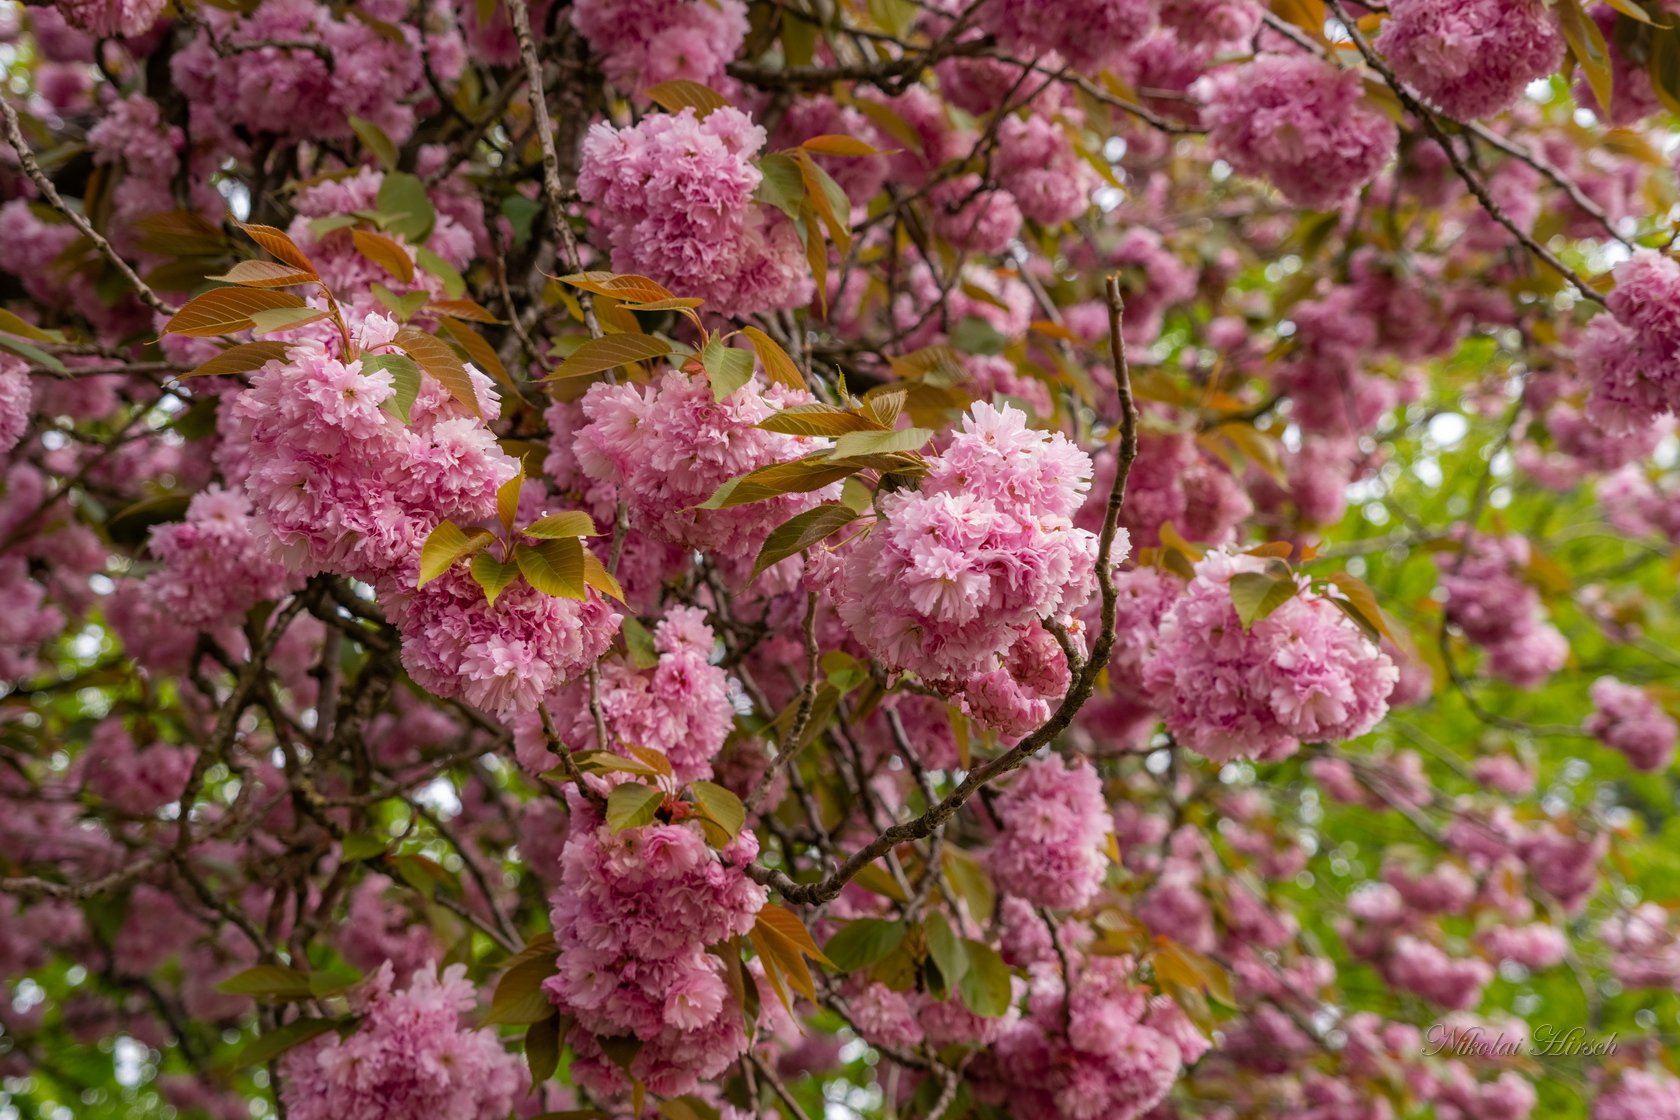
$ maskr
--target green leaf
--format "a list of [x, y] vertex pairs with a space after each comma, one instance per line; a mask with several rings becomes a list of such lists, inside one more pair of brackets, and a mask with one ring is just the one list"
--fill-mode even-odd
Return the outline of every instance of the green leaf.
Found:
[[987, 321], [976, 316], [967, 316], [957, 323], [950, 336], [951, 344], [964, 353], [979, 355], [994, 355], [1002, 353], [1008, 347], [1008, 339]]
[[892, 431], [875, 431], [853, 432], [840, 436], [827, 458], [837, 460], [873, 455], [890, 454], [917, 451], [934, 435], [929, 429], [913, 427]]
[[779, 209], [790, 219], [798, 218], [805, 195], [805, 184], [799, 163], [794, 157], [779, 153], [771, 153], [756, 162], [762, 176], [761, 182], [755, 192], [755, 200]]
[[658, 789], [637, 782], [628, 782], [617, 786], [609, 794], [605, 815], [607, 824], [615, 832], [645, 825], [653, 821], [665, 795]]
[[315, 308], [304, 307], [300, 308], [279, 308], [257, 311], [250, 315], [251, 327], [254, 333], [265, 334], [289, 330], [326, 318], [328, 314], [325, 310]]
[[192, 495], [182, 494], [171, 494], [143, 500], [128, 506], [114, 514], [106, 521], [105, 530], [113, 542], [123, 545], [135, 545], [145, 540], [151, 526], [184, 519]]
[[366, 833], [353, 833], [345, 836], [341, 843], [341, 858], [348, 862], [363, 861], [383, 856], [389, 848], [386, 839]]
[[439, 524], [428, 536], [422, 547], [419, 577], [416, 587], [423, 587], [449, 570], [457, 561], [482, 549], [495, 540], [494, 534], [484, 529], [474, 529], [470, 535], [451, 522], [446, 521]]
[[692, 106], [698, 119], [703, 119], [713, 111], [728, 106], [728, 101], [713, 89], [700, 83], [684, 79], [676, 79], [655, 85], [644, 91], [649, 100], [673, 114]]
[[376, 355], [364, 355], [362, 359], [364, 374], [387, 372], [392, 378], [393, 393], [381, 407], [407, 425], [410, 421], [412, 407], [421, 386], [421, 372], [414, 360], [403, 354], [380, 354]]
[[825, 503], [795, 516], [772, 531], [761, 548], [752, 571], [753, 578], [776, 563], [802, 552], [837, 532], [856, 519], [858, 514], [843, 504]]
[[958, 983], [958, 989], [964, 1003], [977, 1015], [989, 1018], [999, 1017], [1006, 1013], [1013, 1001], [1013, 990], [1010, 972], [996, 951], [984, 943], [966, 938], [963, 943], [969, 965]]
[[1613, 104], [1613, 78], [1608, 45], [1597, 22], [1587, 15], [1580, 0], [1557, 0], [1555, 7], [1559, 24], [1571, 54], [1584, 73], [1598, 105], [1606, 110]]
[[485, 593], [487, 604], [493, 606], [501, 593], [521, 573], [516, 562], [501, 562], [490, 551], [480, 551], [473, 559], [469, 570], [472, 577]]
[[383, 130], [371, 122], [353, 115], [348, 118], [348, 123], [366, 148], [376, 156], [387, 173], [396, 170], [399, 156], [396, 145]]
[[228, 1065], [230, 1070], [262, 1066], [294, 1047], [349, 1024], [347, 1020], [309, 1018], [298, 1020], [263, 1033], [250, 1041]]
[[493, 993], [491, 1007], [483, 1022], [485, 1026], [498, 1025], [537, 1024], [553, 1016], [556, 1010], [542, 989], [543, 981], [558, 972], [557, 958], [553, 953], [531, 956], [517, 961], [503, 973]]
[[476, 417], [481, 416], [476, 390], [463, 361], [448, 344], [437, 338], [413, 327], [404, 327], [392, 342], [417, 362], [423, 371], [441, 383], [454, 399]]
[[560, 539], [599, 536], [590, 515], [580, 511], [569, 511], [546, 516], [520, 530], [523, 535], [538, 539]]
[[43, 329], [28, 322], [10, 311], [0, 309], [0, 332], [40, 342], [62, 343], [67, 340], [61, 331]]
[[272, 360], [284, 360], [291, 344], [280, 341], [253, 341], [232, 346], [186, 373], [179, 376], [183, 379], [202, 376], [230, 375], [254, 371]]
[[412, 174], [398, 171], [385, 174], [378, 193], [376, 204], [379, 210], [392, 214], [385, 227], [415, 245], [423, 244], [431, 233], [436, 221], [436, 213], [423, 182]]
[[520, 571], [534, 588], [548, 595], [581, 600], [587, 596], [583, 557], [584, 550], [580, 539], [545, 540], [536, 545], [520, 543], [515, 546], [514, 557]]
[[745, 823], [746, 813], [744, 805], [734, 793], [724, 787], [704, 780], [691, 783], [691, 789], [695, 802], [709, 820], [720, 828], [725, 835], [724, 844], [713, 844], [720, 848], [737, 837]]
[[790, 493], [804, 493], [820, 489], [856, 472], [860, 466], [826, 462], [826, 452], [787, 463], [773, 464], [722, 484], [714, 494], [696, 508], [705, 509], [728, 508]]
[[583, 342], [545, 381], [592, 375], [629, 364], [665, 357], [673, 352], [670, 342], [649, 335], [633, 334], [614, 334]]
[[874, 494], [865, 483], [855, 476], [846, 479], [843, 485], [841, 500], [844, 505], [860, 516], [872, 510]]
[[1256, 621], [1264, 618], [1294, 597], [1298, 590], [1294, 578], [1286, 571], [1282, 573], [1243, 572], [1232, 576], [1229, 585], [1232, 602], [1245, 631]]
[[524, 1040], [524, 1052], [533, 1087], [541, 1085], [554, 1075], [557, 1070], [564, 1034], [571, 1023], [563, 1021], [559, 1014], [555, 1013], [529, 1027]]
[[334, 232], [355, 226], [357, 220], [354, 216], [346, 214], [332, 214], [313, 219], [309, 222], [307, 227], [312, 237], [319, 240]]
[[306, 307], [303, 299], [291, 293], [272, 289], [257, 289], [233, 286], [213, 289], [189, 301], [163, 326], [162, 333], [182, 334], [191, 337], [214, 337], [252, 328], [254, 314], [269, 310]]
[[452, 300], [460, 299], [466, 291], [466, 284], [464, 279], [450, 263], [434, 252], [421, 245], [415, 249], [416, 262], [421, 269], [438, 279], [443, 285], [445, 295]]
[[925, 933], [930, 957], [938, 968], [946, 989], [959, 985], [968, 971], [969, 961], [963, 943], [953, 932], [944, 915], [937, 912], [929, 913], [925, 926]]
[[19, 338], [8, 334], [0, 334], [0, 348], [11, 352], [27, 360], [36, 366], [62, 373], [67, 372], [64, 364], [58, 358]]
[[726, 399], [752, 379], [754, 368], [754, 361], [752, 352], [729, 346], [719, 337], [714, 336], [707, 344], [701, 355], [701, 363], [707, 373], [715, 400], [720, 402]]
[[828, 941], [823, 950], [839, 971], [849, 973], [868, 968], [892, 953], [904, 939], [907, 929], [903, 922], [871, 918], [853, 919], [840, 928]]
[[246, 969], [216, 985], [216, 990], [227, 994], [252, 996], [261, 999], [284, 1000], [310, 998], [312, 994], [308, 974], [293, 968], [272, 964], [260, 964]]
[[657, 665], [659, 658], [652, 635], [638, 619], [630, 616], [624, 619], [622, 630], [631, 661], [639, 669], [650, 669]]

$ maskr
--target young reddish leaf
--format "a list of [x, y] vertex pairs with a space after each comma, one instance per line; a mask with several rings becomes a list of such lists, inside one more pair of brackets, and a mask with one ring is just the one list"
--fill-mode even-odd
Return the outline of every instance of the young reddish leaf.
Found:
[[414, 282], [414, 264], [403, 246], [386, 235], [362, 229], [353, 229], [351, 233], [356, 250], [364, 257], [406, 284]]
[[489, 310], [470, 298], [432, 300], [425, 309], [441, 316], [486, 324], [497, 324], [501, 322]]
[[418, 363], [423, 371], [441, 383], [456, 401], [461, 404], [474, 416], [482, 416], [472, 381], [461, 358], [443, 341], [413, 327], [405, 327], [395, 338], [393, 344], [403, 350]]
[[585, 342], [544, 381], [552, 381], [595, 374], [631, 363], [647, 361], [668, 356], [673, 351], [670, 343], [652, 336], [636, 334], [613, 334]]
[[285, 232], [271, 226], [256, 224], [239, 224], [239, 228], [268, 253], [299, 271], [308, 273], [312, 277], [318, 276], [317, 270], [307, 256]]
[[641, 304], [671, 300], [677, 298], [675, 294], [648, 277], [635, 274], [617, 274], [599, 271], [589, 271], [560, 277], [560, 281], [594, 294], [606, 296], [628, 303]]
[[184, 378], [233, 375], [253, 371], [260, 368], [271, 360], [284, 360], [291, 343], [279, 341], [256, 341], [239, 344], [225, 349], [218, 355], [180, 376]]
[[621, 603], [625, 603], [625, 595], [621, 585], [614, 575], [607, 570], [593, 552], [585, 548], [582, 553], [583, 559], [585, 583], [601, 594], [612, 598]]
[[316, 278], [312, 272], [302, 271], [283, 263], [258, 259], [240, 261], [223, 275], [206, 277], [207, 279], [245, 286], [262, 288], [283, 287], [315, 282]]
[[431, 532], [422, 546], [417, 587], [423, 587], [449, 570], [457, 561], [482, 549], [496, 538], [486, 529], [476, 529], [468, 534], [449, 521], [443, 521]]
[[806, 386], [804, 377], [798, 366], [788, 354], [783, 347], [758, 327], [749, 325], [743, 328], [742, 332], [750, 341], [770, 381], [790, 388], [804, 390]]
[[678, 113], [685, 108], [693, 107], [697, 118], [703, 119], [716, 109], [726, 107], [729, 101], [710, 87], [682, 78], [653, 85], [644, 93], [650, 100], [670, 113]]
[[835, 437], [850, 432], [878, 431], [883, 428], [874, 418], [819, 402], [810, 402], [785, 409], [761, 421], [757, 426], [768, 431], [794, 435], [816, 437]]
[[523, 461], [521, 460], [514, 476], [497, 488], [496, 499], [498, 516], [505, 532], [512, 532], [516, 518], [519, 499], [525, 478]]
[[282, 291], [236, 287], [226, 287], [211, 290], [188, 302], [164, 325], [163, 332], [194, 337], [212, 337], [249, 329], [253, 326], [251, 315], [257, 312], [281, 308], [298, 308], [306, 306], [304, 300], [295, 295]]
[[805, 151], [823, 155], [850, 157], [862, 157], [889, 154], [855, 137], [835, 134], [826, 134], [809, 138], [798, 146]]

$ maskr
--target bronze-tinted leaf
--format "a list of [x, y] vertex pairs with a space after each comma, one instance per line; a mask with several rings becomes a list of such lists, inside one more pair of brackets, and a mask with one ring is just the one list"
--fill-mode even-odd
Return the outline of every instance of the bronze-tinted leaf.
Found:
[[293, 294], [276, 290], [226, 287], [211, 290], [188, 302], [164, 325], [163, 332], [198, 337], [213, 337], [250, 329], [253, 325], [251, 317], [255, 312], [280, 308], [298, 308], [306, 306], [304, 300]]

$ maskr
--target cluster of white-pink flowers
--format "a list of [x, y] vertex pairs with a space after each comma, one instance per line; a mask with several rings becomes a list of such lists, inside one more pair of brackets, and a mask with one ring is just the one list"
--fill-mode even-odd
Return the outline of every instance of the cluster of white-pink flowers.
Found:
[[1090, 481], [1091, 459], [1063, 435], [1030, 429], [1021, 410], [976, 403], [944, 451], [932, 457], [920, 490], [887, 494], [878, 500], [882, 521], [830, 568], [827, 586], [841, 619], [874, 657], [894, 669], [916, 673], [928, 685], [960, 696], [975, 714], [1013, 734], [1022, 734], [1045, 716], [1067, 682], [1067, 663], [1039, 620], [1066, 616], [1081, 608], [1095, 587], [1096, 535], [1071, 523]]
[[1268, 565], [1259, 557], [1212, 551], [1195, 566], [1195, 577], [1161, 621], [1153, 648], [1143, 666], [1143, 680], [1168, 729], [1184, 745], [1219, 762], [1241, 757], [1275, 759], [1293, 753], [1303, 741], [1340, 741], [1365, 733], [1383, 716], [1399, 673], [1391, 659], [1325, 596], [1310, 591], [1302, 579], [1294, 594], [1278, 608], [1245, 627], [1232, 600], [1231, 579], [1239, 574], [1264, 572]]

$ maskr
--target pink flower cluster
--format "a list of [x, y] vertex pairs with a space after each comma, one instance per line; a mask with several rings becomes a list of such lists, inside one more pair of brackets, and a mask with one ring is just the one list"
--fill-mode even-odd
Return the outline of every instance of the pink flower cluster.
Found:
[[355, 999], [362, 1017], [354, 1033], [343, 1039], [331, 1032], [292, 1051], [281, 1060], [281, 1098], [291, 1120], [389, 1120], [393, 1117], [425, 1117], [429, 1120], [503, 1120], [528, 1082], [519, 1057], [503, 1049], [494, 1029], [463, 1030], [459, 1019], [476, 1004], [476, 987], [466, 979], [466, 965], [454, 964], [438, 976], [431, 967], [415, 972], [405, 989], [393, 992], [393, 969], [387, 961]]
[[1395, 937], [1383, 970], [1389, 982], [1398, 988], [1420, 995], [1445, 1008], [1459, 1010], [1471, 1008], [1480, 1002], [1483, 988], [1494, 976], [1494, 966], [1477, 957], [1455, 958], [1431, 942], [1409, 935]]
[[1636, 770], [1653, 772], [1665, 769], [1673, 757], [1680, 725], [1662, 709], [1645, 689], [1622, 682], [1614, 677], [1606, 676], [1595, 681], [1589, 690], [1595, 711], [1585, 720], [1584, 729], [1611, 747], [1623, 753]]
[[415, 682], [435, 695], [458, 699], [505, 719], [532, 712], [555, 689], [571, 678], [581, 676], [608, 649], [621, 619], [592, 589], [583, 601], [547, 595], [521, 579], [506, 587], [492, 604], [462, 564], [415, 591], [387, 595], [387, 611], [403, 637], [402, 662]]
[[1487, 650], [1489, 672], [1523, 689], [1535, 687], [1560, 668], [1568, 656], [1568, 640], [1546, 619], [1538, 594], [1518, 573], [1529, 564], [1530, 550], [1527, 540], [1518, 536], [1495, 537], [1479, 534], [1468, 535], [1461, 553], [1445, 555], [1440, 583], [1446, 594], [1445, 615], [1472, 642]]
[[1636, 432], [1646, 427], [1654, 416], [1674, 411], [1680, 404], [1680, 263], [1654, 250], [1641, 249], [1614, 270], [1616, 285], [1605, 300], [1609, 312], [1590, 321], [1575, 351], [1581, 372], [1591, 384], [1587, 415], [1598, 424], [1616, 435]]
[[752, 380], [719, 403], [707, 379], [671, 370], [651, 386], [594, 384], [581, 401], [585, 423], [573, 432], [560, 432], [587, 478], [613, 486], [629, 505], [633, 522], [653, 536], [685, 548], [707, 550], [748, 570], [770, 530], [837, 491], [833, 487], [810, 494], [793, 494], [719, 510], [693, 510], [726, 481], [765, 466], [802, 457], [814, 448], [803, 438], [761, 430], [756, 425], [779, 410], [809, 400], [805, 393]]
[[1054, 754], [1028, 763], [993, 805], [1001, 826], [987, 861], [998, 888], [1033, 904], [1058, 909], [1078, 909], [1093, 899], [1101, 885], [1106, 862], [1102, 845], [1112, 826], [1097, 769], [1080, 759], [1070, 766]]
[[1052, 120], [1039, 114], [1026, 117], [1007, 116], [999, 127], [995, 171], [999, 184], [1013, 197], [1023, 217], [1044, 225], [1055, 225], [1072, 220], [1085, 212], [1098, 181], [1096, 172], [1074, 152], [1065, 132]]
[[743, 1013], [726, 984], [721, 961], [705, 948], [750, 932], [768, 893], [739, 870], [757, 855], [757, 839], [749, 829], [720, 853], [708, 848], [696, 824], [656, 823], [614, 832], [590, 803], [574, 793], [571, 797], [571, 827], [561, 858], [561, 883], [552, 897], [551, 917], [560, 955], [560, 972], [544, 982], [544, 989], [562, 1012], [575, 1017], [573, 1075], [590, 1090], [613, 1095], [628, 1089], [626, 1076], [604, 1053], [596, 1039], [633, 1037], [642, 1043], [630, 1071], [658, 1096], [679, 1096], [720, 1075], [746, 1048]]
[[[430, 26], [425, 52], [406, 0], [365, 0], [356, 7], [360, 20], [314, 0], [266, 0], [246, 14], [213, 5], [203, 13], [203, 25], [191, 42], [171, 55], [170, 65], [176, 88], [192, 102], [192, 131], [195, 136], [215, 136], [235, 151], [242, 145], [235, 128], [296, 140], [350, 138], [353, 133], [348, 121], [355, 116], [372, 122], [400, 144], [414, 131], [416, 95], [426, 88], [425, 63], [443, 81], [459, 76], [466, 59], [459, 33], [448, 23]], [[392, 39], [368, 21], [382, 22], [396, 31]]]
[[1245, 630], [1231, 599], [1230, 581], [1236, 574], [1263, 572], [1267, 564], [1259, 557], [1210, 551], [1196, 566], [1196, 576], [1162, 621], [1154, 649], [1143, 666], [1143, 678], [1168, 728], [1182, 744], [1218, 762], [1246, 756], [1270, 761], [1293, 753], [1302, 741], [1340, 741], [1368, 732], [1387, 711], [1387, 700], [1399, 676], [1395, 664], [1330, 601], [1302, 586], [1290, 600]]
[[[626, 656], [613, 655], [600, 662], [597, 696], [608, 734], [607, 748], [621, 752], [629, 744], [661, 751], [670, 761], [679, 782], [712, 777], [712, 762], [733, 728], [734, 714], [726, 671], [710, 663], [715, 638], [701, 608], [671, 607], [652, 633], [658, 662], [650, 668], [639, 668]], [[550, 703], [561, 739], [575, 751], [597, 750], [595, 722], [587, 685], [576, 680], [560, 690]], [[520, 762], [535, 773], [559, 765], [535, 721], [525, 721], [516, 740]]]
[[1007, 1028], [994, 1048], [1001, 1089], [1011, 1115], [1027, 1120], [1137, 1120], [1162, 1100], [1186, 1066], [1202, 1057], [1209, 1045], [1172, 1001], [1151, 996], [1133, 977], [1129, 958], [1090, 956], [1082, 960], [1070, 994], [1057, 977], [1043, 976], [1030, 999], [1030, 1014]]
[[301, 582], [273, 557], [258, 535], [247, 495], [213, 485], [191, 498], [184, 520], [155, 526], [150, 532], [149, 551], [161, 566], [143, 581], [144, 592], [161, 615], [182, 626], [206, 631], [239, 623], [254, 604], [279, 598]]
[[594, 205], [616, 272], [648, 275], [681, 296], [703, 298], [712, 310], [737, 315], [800, 306], [814, 293], [801, 241], [785, 216], [753, 201], [762, 176], [751, 160], [765, 144], [766, 132], [744, 112], [725, 106], [700, 119], [690, 107], [677, 114], [655, 113], [631, 128], [615, 129], [605, 122], [592, 126], [584, 142], [578, 188], [583, 200]]
[[1038, 620], [1077, 610], [1093, 591], [1097, 537], [1070, 522], [1090, 481], [1091, 459], [1063, 435], [1030, 429], [1021, 410], [978, 402], [965, 415], [948, 448], [932, 459], [920, 491], [900, 491], [879, 499], [884, 520], [828, 569], [828, 588], [841, 619], [874, 656], [892, 668], [917, 673], [926, 683], [952, 694], [972, 689], [985, 694], [978, 707], [1011, 732], [1021, 734], [1047, 706], [1068, 671], [1060, 650], [1043, 633]]
[[193, 767], [194, 752], [186, 748], [155, 744], [143, 749], [137, 746], [120, 719], [107, 717], [93, 730], [86, 753], [81, 758], [86, 790], [127, 814], [148, 815], [181, 797]]
[[[272, 361], [251, 376], [251, 384], [224, 409], [223, 471], [241, 478], [257, 515], [257, 533], [296, 570], [308, 574], [328, 569], [374, 583], [394, 577], [410, 577], [424, 538], [444, 519], [467, 525], [494, 515], [496, 488], [516, 474], [517, 464], [497, 444], [493, 433], [428, 376], [424, 378], [407, 426], [382, 406], [395, 392], [389, 371], [369, 369], [366, 355], [388, 348], [397, 328], [391, 320], [369, 314], [361, 331], [362, 356], [345, 361], [311, 338], [293, 344], [285, 361]], [[469, 366], [483, 414], [493, 416], [497, 402], [488, 378]]]
[[602, 69], [613, 85], [636, 93], [663, 82], [683, 79], [716, 86], [725, 76], [725, 67], [740, 48], [748, 29], [746, 4], [740, 0], [579, 0], [571, 6], [571, 21], [601, 60]]
[[0, 454], [8, 453], [19, 444], [28, 429], [31, 416], [32, 392], [27, 363], [10, 354], [0, 354]]
[[1514, 104], [1528, 83], [1553, 73], [1563, 62], [1565, 43], [1549, 7], [1540, 0], [1396, 0], [1374, 46], [1386, 56], [1395, 73], [1452, 118], [1470, 120], [1500, 111]]
[[1381, 170], [1395, 152], [1397, 128], [1381, 111], [1364, 103], [1360, 72], [1305, 55], [1263, 55], [1253, 61], [1200, 78], [1191, 91], [1205, 102], [1203, 114], [1211, 150], [1241, 173], [1267, 179], [1296, 205], [1321, 210], [1338, 208]]
[[1592, 1106], [1592, 1120], [1680, 1120], [1680, 1079], [1660, 1069], [1625, 1069], [1612, 1086], [1597, 1097]]
[[1004, 49], [1033, 60], [1052, 50], [1073, 68], [1093, 73], [1116, 64], [1129, 46], [1146, 36], [1155, 26], [1158, 16], [1156, 0], [1068, 0], [1048, 5], [1029, 0], [990, 0], [978, 7], [977, 20], [980, 27], [996, 36]]
[[59, 0], [57, 7], [70, 25], [102, 38], [118, 36], [132, 38], [140, 36], [150, 29], [166, 6], [167, 0]]

